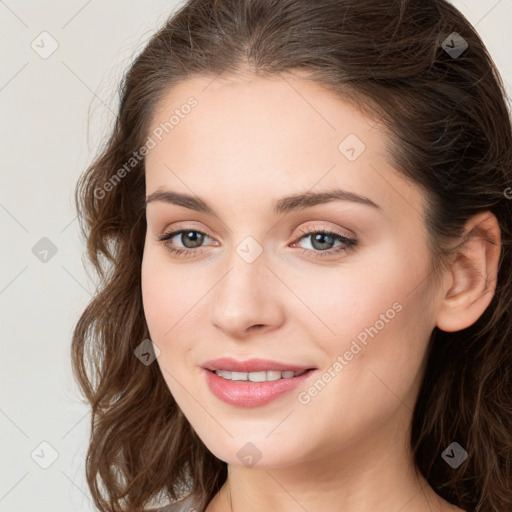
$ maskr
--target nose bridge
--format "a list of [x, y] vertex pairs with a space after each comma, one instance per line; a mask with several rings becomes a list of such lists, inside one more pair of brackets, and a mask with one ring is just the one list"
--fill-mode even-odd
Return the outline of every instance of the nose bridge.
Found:
[[228, 271], [216, 286], [212, 310], [212, 322], [218, 327], [228, 332], [233, 336], [242, 334], [253, 325], [272, 325], [277, 322], [281, 309], [278, 304], [274, 286], [269, 286], [269, 278], [272, 273], [267, 267], [268, 260], [260, 243], [249, 235], [233, 248], [227, 262]]

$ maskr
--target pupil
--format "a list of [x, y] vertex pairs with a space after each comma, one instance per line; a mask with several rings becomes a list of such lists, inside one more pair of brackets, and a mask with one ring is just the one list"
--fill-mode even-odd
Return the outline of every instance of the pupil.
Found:
[[[325, 234], [317, 233], [313, 238], [313, 245], [315, 248], [321, 249], [325, 249], [326, 247], [321, 245], [323, 245], [328, 244], [326, 245], [332, 244], [333, 240], [334, 239], [330, 236]], [[319, 242], [321, 246], [320, 247], [316, 247], [315, 244], [317, 243]], [[327, 242], [323, 241], [323, 239], [327, 239]]]
[[[199, 246], [202, 241], [203, 235], [197, 233], [199, 232], [192, 231], [188, 231], [190, 232], [183, 233], [182, 236], [182, 241], [186, 247], [195, 247]], [[189, 242], [192, 242], [192, 245], [189, 245]]]

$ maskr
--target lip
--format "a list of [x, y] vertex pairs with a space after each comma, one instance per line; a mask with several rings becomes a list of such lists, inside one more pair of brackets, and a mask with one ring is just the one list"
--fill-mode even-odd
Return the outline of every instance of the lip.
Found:
[[254, 358], [243, 361], [237, 361], [236, 359], [229, 357], [223, 357], [207, 361], [201, 365], [203, 368], [212, 372], [215, 370], [223, 370], [239, 372], [244, 372], [275, 371], [292, 371], [296, 372], [304, 370], [315, 369], [314, 367], [286, 363], [265, 359]]
[[296, 377], [263, 382], [239, 381], [232, 381], [219, 376], [211, 370], [204, 368], [202, 370], [205, 376], [206, 382], [211, 392], [218, 398], [228, 404], [235, 406], [250, 408], [262, 406], [280, 397], [293, 390], [308, 380], [317, 373], [317, 369], [311, 369]]

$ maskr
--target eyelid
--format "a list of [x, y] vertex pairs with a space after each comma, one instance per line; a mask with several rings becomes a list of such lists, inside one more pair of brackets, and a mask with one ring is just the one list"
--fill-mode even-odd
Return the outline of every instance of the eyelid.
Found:
[[157, 240], [166, 234], [170, 234], [175, 233], [181, 231], [196, 231], [204, 234], [213, 239], [216, 237], [207, 229], [202, 226], [197, 226], [193, 224], [193, 221], [188, 222], [184, 221], [179, 223], [170, 225], [172, 227], [167, 227], [159, 231], [161, 234], [156, 237]]
[[340, 254], [358, 246], [359, 242], [358, 237], [351, 235], [348, 236], [335, 229], [329, 228], [322, 228], [314, 226], [308, 226], [310, 227], [301, 228], [299, 235], [291, 245], [295, 246], [299, 243], [301, 239], [305, 238], [310, 235], [313, 235], [317, 233], [323, 233], [341, 243], [341, 246], [340, 246], [323, 251], [315, 251], [311, 249], [306, 249], [299, 247], [296, 249], [303, 254], [313, 253], [315, 259], [328, 258], [334, 258]]
[[[356, 236], [351, 230], [340, 228], [336, 228], [325, 226], [319, 226], [311, 223], [305, 226], [304, 226], [299, 229], [299, 234], [304, 235], [319, 232], [332, 232], [348, 239], [358, 240]], [[206, 228], [202, 226], [195, 226], [192, 221], [185, 221], [172, 225], [172, 228], [166, 228], [161, 230], [161, 234], [156, 237], [157, 241], [163, 236], [184, 230], [197, 231], [208, 236], [208, 237], [215, 240], [215, 236]], [[294, 242], [301, 238], [299, 236], [294, 236]]]
[[357, 238], [355, 234], [350, 230], [342, 228], [325, 226], [319, 226], [315, 224], [309, 224], [299, 229], [299, 234], [303, 235], [317, 232], [321, 232], [334, 233], [348, 239], [352, 239], [356, 240]]

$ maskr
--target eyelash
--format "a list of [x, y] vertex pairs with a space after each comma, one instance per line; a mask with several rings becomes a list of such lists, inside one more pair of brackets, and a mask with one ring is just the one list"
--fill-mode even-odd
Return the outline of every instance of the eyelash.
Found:
[[[295, 244], [303, 238], [313, 234], [323, 234], [333, 238], [343, 243], [344, 245], [324, 251], [300, 248], [298, 249], [302, 254], [315, 253], [314, 258], [322, 258], [331, 257], [356, 247], [359, 242], [355, 239], [349, 238], [339, 233], [328, 230], [319, 230], [304, 228], [299, 231], [302, 235], [292, 244]], [[180, 255], [185, 258], [194, 256], [203, 252], [201, 248], [197, 249], [177, 249], [171, 246], [169, 240], [184, 232], [194, 232], [209, 237], [209, 235], [196, 229], [182, 229], [180, 230], [167, 232], [158, 237], [157, 241], [163, 244], [168, 251], [177, 256]]]

